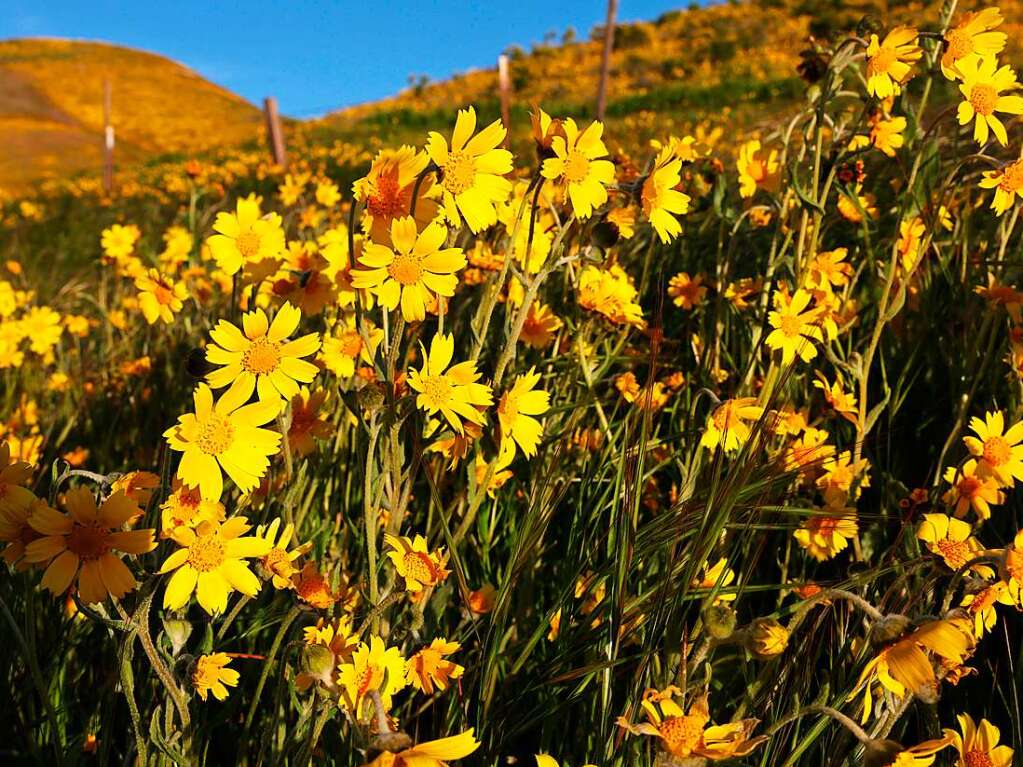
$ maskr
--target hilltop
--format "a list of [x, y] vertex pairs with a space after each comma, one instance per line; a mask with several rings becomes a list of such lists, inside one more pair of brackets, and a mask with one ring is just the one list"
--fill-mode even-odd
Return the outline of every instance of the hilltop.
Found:
[[64, 176], [101, 166], [103, 140], [103, 82], [107, 77], [112, 83], [112, 118], [116, 128], [118, 164], [127, 165], [159, 154], [198, 151], [213, 146], [236, 144], [257, 137], [262, 126], [260, 109], [166, 57], [120, 46], [92, 42], [51, 39], [18, 39], [0, 42], [0, 143], [6, 148], [0, 159], [0, 186], [18, 187], [39, 179]]

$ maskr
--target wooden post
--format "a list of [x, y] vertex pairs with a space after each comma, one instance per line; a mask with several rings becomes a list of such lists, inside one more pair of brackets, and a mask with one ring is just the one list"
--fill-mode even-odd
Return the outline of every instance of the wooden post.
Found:
[[287, 157], [282, 127], [276, 98], [267, 96], [264, 100], [264, 113], [266, 118], [268, 139], [273, 160], [283, 168], [287, 168]]
[[597, 97], [596, 120], [604, 121], [607, 97], [607, 82], [609, 78], [610, 62], [613, 47], [618, 1], [614, 0], [608, 0], [608, 7], [604, 35], [604, 42]]
[[112, 85], [109, 79], [104, 79], [104, 98], [103, 102], [104, 132], [103, 177], [103, 186], [105, 194], [110, 194], [113, 189], [113, 178], [114, 174], [113, 155], [115, 143], [115, 134], [111, 116], [112, 94]]
[[509, 58], [506, 54], [501, 54], [498, 58], [499, 92], [500, 96], [501, 114], [506, 131], [504, 143], [505, 147], [510, 147], [510, 135], [511, 131], [510, 118], [510, 91]]

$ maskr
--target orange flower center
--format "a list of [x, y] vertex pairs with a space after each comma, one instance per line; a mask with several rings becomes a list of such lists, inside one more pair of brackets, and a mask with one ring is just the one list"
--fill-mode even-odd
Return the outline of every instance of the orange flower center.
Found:
[[457, 195], [472, 188], [475, 182], [476, 168], [472, 157], [464, 152], [452, 151], [443, 166], [443, 185], [452, 195]]
[[1006, 166], [1003, 170], [1003, 174], [1000, 180], [998, 188], [1004, 192], [1011, 193], [1017, 192], [1023, 189], [1023, 160], [1018, 160]]
[[264, 337], [253, 341], [242, 357], [242, 365], [244, 369], [253, 374], [268, 374], [277, 369], [281, 359], [280, 344], [271, 341]]
[[729, 430], [741, 420], [737, 416], [731, 403], [726, 402], [715, 410], [712, 417], [714, 425], [718, 430], [723, 432]]
[[659, 732], [673, 754], [687, 756], [699, 745], [702, 739], [704, 722], [701, 717], [688, 716], [672, 717], [666, 718], [659, 726]]
[[1011, 450], [1007, 441], [1000, 436], [992, 436], [985, 441], [983, 447], [983, 459], [991, 466], [1000, 466], [1008, 462], [1011, 456]]
[[886, 73], [898, 59], [896, 51], [892, 48], [887, 47], [883, 47], [878, 50], [877, 54], [869, 59], [867, 65], [868, 76], [873, 76]]
[[359, 355], [362, 349], [362, 340], [357, 330], [348, 330], [341, 334], [338, 339], [341, 353], [344, 356], [354, 359]]
[[977, 496], [983, 485], [976, 477], [963, 477], [958, 484], [958, 491], [961, 497], [971, 499]]
[[287, 552], [280, 548], [274, 547], [262, 558], [262, 563], [266, 569], [278, 575], [284, 576], [288, 576], [295, 570], [288, 556]]
[[374, 686], [375, 669], [372, 665], [368, 665], [358, 676], [356, 680], [357, 686], [358, 697], [361, 698]]
[[977, 750], [971, 750], [963, 755], [963, 761], [967, 767], [993, 767], [993, 762], [988, 753]]
[[994, 113], [999, 96], [997, 91], [993, 86], [986, 84], [978, 84], [973, 86], [970, 92], [970, 102], [976, 112], [981, 115], [988, 116]]
[[201, 451], [208, 455], [219, 455], [226, 451], [234, 442], [234, 428], [228, 420], [214, 413], [204, 422], [200, 426], [197, 443]]
[[423, 393], [429, 402], [436, 407], [446, 407], [451, 400], [454, 388], [445, 376], [427, 376], [423, 378]]
[[936, 542], [935, 546], [948, 566], [954, 569], [958, 569], [964, 565], [969, 561], [971, 552], [967, 541], [959, 541], [944, 540]]
[[830, 517], [814, 519], [811, 528], [815, 523], [817, 530], [817, 534], [830, 538], [836, 531], [841, 519]]
[[66, 542], [67, 548], [82, 559], [87, 560], [96, 559], [108, 552], [110, 548], [108, 541], [109, 531], [101, 527], [97, 523], [82, 524], [75, 522]]
[[155, 284], [153, 293], [158, 303], [162, 305], [168, 305], [172, 303], [174, 299], [174, 294], [172, 289], [165, 282], [161, 281]]
[[387, 268], [388, 274], [396, 281], [405, 286], [417, 284], [423, 276], [424, 270], [421, 257], [412, 253], [400, 253], [395, 255], [394, 259]]
[[405, 554], [403, 560], [404, 567], [406, 571], [406, 580], [413, 580], [419, 583], [430, 585], [436, 579], [436, 570], [431, 560], [427, 554], [420, 552], [410, 551]]
[[226, 545], [217, 532], [205, 535], [198, 536], [189, 548], [187, 563], [200, 573], [215, 571], [226, 559]]
[[582, 153], [576, 150], [571, 150], [565, 161], [563, 174], [566, 180], [570, 183], [580, 183], [586, 179], [589, 171], [589, 159]]
[[974, 52], [973, 40], [971, 35], [962, 30], [954, 29], [947, 33], [945, 37], [947, 44], [947, 55], [954, 60], [961, 59]]
[[259, 252], [261, 243], [259, 235], [253, 231], [249, 230], [239, 234], [235, 241], [237, 249], [245, 259], [250, 260], [254, 258]]
[[372, 216], [390, 219], [402, 214], [408, 209], [412, 190], [403, 193], [398, 181], [398, 169], [396, 168], [380, 174], [375, 184], [374, 193], [370, 195], [367, 201], [367, 208]]
[[800, 315], [782, 315], [780, 321], [780, 328], [783, 334], [787, 337], [792, 338], [800, 336], [804, 324]]

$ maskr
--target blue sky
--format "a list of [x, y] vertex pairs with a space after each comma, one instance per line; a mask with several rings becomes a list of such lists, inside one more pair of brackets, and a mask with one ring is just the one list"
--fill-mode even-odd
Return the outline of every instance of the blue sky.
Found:
[[[606, 16], [606, 0], [520, 0], [464, 2], [453, 0], [420, 0], [390, 3], [295, 0], [180, 0], [113, 2], [106, 0], [4, 0], [0, 23], [0, 38], [42, 36], [100, 40], [149, 50], [173, 58], [257, 104], [266, 95], [276, 95], [285, 114], [304, 117], [394, 94], [406, 86], [409, 75], [427, 75], [436, 80], [469, 68], [493, 66], [499, 53], [513, 43], [526, 48], [552, 30], [559, 33], [571, 25], [582, 38]], [[684, 5], [683, 0], [619, 0], [619, 20], [652, 19], [667, 10]]]

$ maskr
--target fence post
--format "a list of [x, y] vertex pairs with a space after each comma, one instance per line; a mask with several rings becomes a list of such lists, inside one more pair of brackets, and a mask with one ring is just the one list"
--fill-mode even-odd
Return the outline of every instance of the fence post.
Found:
[[506, 134], [504, 142], [505, 148], [510, 147], [511, 140], [510, 109], [510, 91], [509, 58], [506, 54], [501, 54], [498, 58], [499, 89], [502, 120], [506, 129]]
[[267, 96], [264, 100], [264, 114], [266, 119], [268, 139], [273, 160], [277, 164], [283, 168], [287, 168], [287, 157], [282, 127], [276, 98]]
[[604, 41], [597, 97], [596, 120], [604, 121], [607, 97], [607, 82], [609, 78], [610, 60], [613, 47], [618, 1], [614, 0], [608, 0], [608, 6], [606, 22], [604, 32]]
[[113, 189], [113, 178], [114, 174], [113, 155], [115, 143], [115, 134], [111, 116], [112, 92], [112, 85], [110, 79], [105, 77], [104, 82], [103, 108], [104, 130], [103, 175], [103, 189], [106, 194], [110, 194]]

